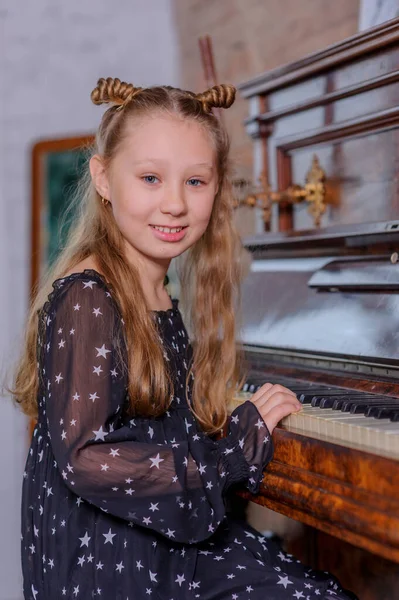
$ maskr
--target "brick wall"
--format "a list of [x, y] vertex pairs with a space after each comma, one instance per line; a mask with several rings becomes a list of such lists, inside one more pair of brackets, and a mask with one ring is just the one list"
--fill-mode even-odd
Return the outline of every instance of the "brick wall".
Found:
[[[265, 71], [300, 58], [356, 33], [358, 24], [359, 0], [217, 0], [174, 0], [174, 4], [182, 64], [182, 85], [195, 91], [204, 89], [204, 84], [197, 37], [208, 34], [212, 37], [216, 68], [219, 82], [239, 83]], [[248, 110], [247, 101], [239, 98], [226, 113], [226, 123], [232, 137], [232, 152], [236, 161], [251, 168], [251, 143], [247, 137], [242, 125]]]

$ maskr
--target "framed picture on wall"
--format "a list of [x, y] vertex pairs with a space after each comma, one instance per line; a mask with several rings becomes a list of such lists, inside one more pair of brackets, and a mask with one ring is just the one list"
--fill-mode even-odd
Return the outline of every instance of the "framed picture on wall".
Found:
[[[32, 151], [32, 193], [31, 266], [31, 291], [35, 287], [46, 267], [52, 263], [62, 245], [74, 214], [70, 213], [65, 222], [65, 212], [69, 205], [87, 160], [87, 152], [94, 140], [93, 134], [79, 137], [41, 140], [34, 145]], [[61, 230], [61, 222], [64, 226]]]

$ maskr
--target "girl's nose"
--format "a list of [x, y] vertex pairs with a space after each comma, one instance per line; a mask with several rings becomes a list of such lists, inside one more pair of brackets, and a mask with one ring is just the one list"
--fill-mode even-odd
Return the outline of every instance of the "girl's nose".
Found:
[[168, 213], [177, 216], [181, 214], [185, 214], [187, 211], [187, 207], [183, 191], [171, 191], [166, 193], [162, 201], [160, 208], [162, 213]]

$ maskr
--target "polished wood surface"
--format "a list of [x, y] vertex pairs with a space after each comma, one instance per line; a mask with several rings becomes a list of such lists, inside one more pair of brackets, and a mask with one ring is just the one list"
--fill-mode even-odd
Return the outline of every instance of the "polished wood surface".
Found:
[[254, 498], [249, 494], [243, 496], [271, 509], [380, 556], [399, 563], [399, 498], [397, 492], [399, 488], [399, 462], [300, 435], [277, 427], [273, 434], [275, 449], [274, 458], [266, 470], [263, 484], [258, 497]]
[[[250, 117], [245, 122], [248, 134], [254, 139], [255, 179], [259, 178], [266, 162], [266, 173], [274, 191], [281, 191], [303, 180], [313, 155], [317, 154], [320, 164], [326, 173], [326, 201], [328, 207], [320, 222], [322, 227], [334, 224], [355, 224], [367, 221], [395, 219], [399, 213], [399, 188], [396, 177], [399, 151], [399, 69], [399, 51], [397, 43], [399, 39], [399, 19], [395, 19], [298, 61], [261, 75], [239, 86], [241, 94], [251, 101]], [[313, 219], [303, 204], [294, 205], [282, 204], [274, 214], [271, 231], [314, 228]]]

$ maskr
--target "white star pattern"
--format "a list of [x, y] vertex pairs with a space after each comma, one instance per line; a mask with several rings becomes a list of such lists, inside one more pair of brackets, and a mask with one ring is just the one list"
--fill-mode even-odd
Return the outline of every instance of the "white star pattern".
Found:
[[[214, 441], [208, 439], [190, 409], [193, 374], [189, 378], [186, 398], [186, 376], [192, 357], [192, 350], [179, 312], [175, 309], [158, 313], [160, 340], [165, 357], [176, 378], [171, 404], [165, 413], [155, 418], [127, 414], [128, 378], [119, 351], [123, 350], [123, 320], [104, 281], [94, 270], [59, 280], [43, 314], [38, 345], [38, 371], [41, 376], [38, 398], [39, 418], [34, 430], [23, 477], [22, 548], [27, 564], [40, 564], [40, 579], [36, 579], [35, 567], [31, 570], [27, 593], [35, 600], [40, 600], [41, 589], [54, 589], [54, 596], [82, 600], [87, 597], [113, 598], [116, 580], [121, 598], [132, 598], [131, 570], [137, 578], [143, 596], [156, 598], [161, 590], [166, 600], [219, 596], [239, 600], [259, 600], [269, 596], [281, 600], [291, 598], [314, 600], [324, 594], [336, 592], [338, 600], [346, 600], [333, 580], [327, 582], [315, 572], [301, 568], [295, 560], [282, 552], [269, 556], [268, 540], [247, 526], [234, 522], [234, 542], [227, 542], [222, 524], [228, 518], [224, 513], [224, 494], [232, 484], [239, 483], [255, 494], [262, 479], [262, 472], [272, 456], [272, 447], [264, 425], [255, 406], [247, 401], [233, 412], [226, 439]], [[239, 474], [247, 443], [251, 445], [250, 477]], [[66, 565], [72, 564], [73, 575], [64, 569], [58, 558]], [[194, 576], [192, 566], [199, 559]], [[162, 538], [161, 552], [156, 548]], [[251, 450], [256, 442], [257, 453]]]
[[279, 580], [277, 583], [278, 586], [279, 584], [283, 585], [286, 589], [289, 584], [293, 584], [293, 582], [289, 580], [289, 579], [287, 576], [283, 577], [279, 576]]
[[100, 356], [106, 359], [108, 353], [112, 353], [110, 352], [112, 351], [105, 348], [105, 344], [104, 344], [99, 348], [96, 347], [95, 349], [97, 352], [97, 353], [96, 357], [100, 357]]
[[151, 462], [152, 463], [150, 467], [151, 468], [155, 466], [156, 467], [159, 469], [160, 467], [160, 462], [162, 462], [165, 460], [161, 458], [160, 459], [160, 455], [158, 452], [157, 456], [149, 459]]
[[107, 434], [108, 433], [104, 432], [102, 426], [97, 431], [93, 430], [93, 432], [95, 435], [95, 441], [100, 440], [104, 441]]
[[108, 533], [102, 535], [105, 537], [105, 542], [103, 543], [109, 543], [113, 544], [113, 538], [114, 538], [116, 534], [113, 534], [110, 528]]

